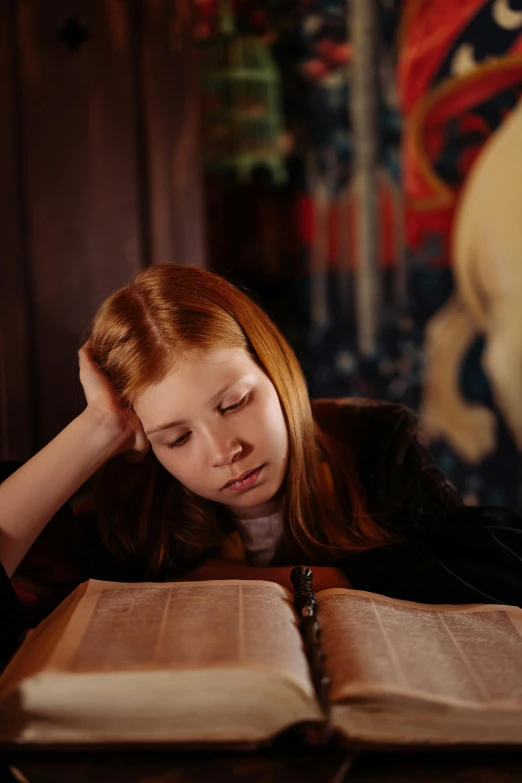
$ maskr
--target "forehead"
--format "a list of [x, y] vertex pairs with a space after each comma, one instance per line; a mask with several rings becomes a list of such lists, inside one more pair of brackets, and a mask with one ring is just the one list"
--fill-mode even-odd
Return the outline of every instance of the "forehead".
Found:
[[245, 349], [239, 348], [226, 348], [205, 352], [200, 352], [184, 357], [166, 377], [141, 392], [134, 402], [134, 409], [142, 420], [160, 417], [163, 413], [185, 415], [190, 411], [202, 405], [208, 404], [208, 400], [221, 389], [246, 376], [262, 372]]

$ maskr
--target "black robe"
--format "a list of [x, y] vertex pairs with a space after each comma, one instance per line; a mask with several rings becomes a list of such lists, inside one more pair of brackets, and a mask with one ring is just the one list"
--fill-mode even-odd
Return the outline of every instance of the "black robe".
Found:
[[321, 400], [314, 403], [314, 417], [324, 431], [343, 442], [354, 443], [355, 467], [366, 497], [366, 507], [372, 517], [387, 527], [404, 535], [405, 541], [346, 556], [336, 563], [346, 574], [354, 588], [423, 603], [490, 603], [522, 605], [522, 519], [509, 509], [465, 506], [447, 480], [435, 465], [418, 432], [417, 416], [404, 406], [368, 400]]

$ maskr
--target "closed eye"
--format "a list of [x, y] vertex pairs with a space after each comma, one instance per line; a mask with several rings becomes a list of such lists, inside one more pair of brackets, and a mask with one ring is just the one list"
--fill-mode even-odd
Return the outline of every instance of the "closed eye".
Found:
[[223, 414], [230, 412], [233, 412], [240, 409], [245, 405], [249, 398], [249, 394], [247, 394], [236, 403], [225, 408], [221, 408], [220, 411]]
[[[231, 413], [237, 411], [241, 409], [245, 406], [251, 394], [247, 393], [241, 398], [238, 402], [224, 408], [220, 408], [220, 413], [223, 414]], [[188, 440], [191, 434], [192, 433], [188, 432], [184, 434], [184, 435], [172, 442], [167, 444], [167, 448], [171, 449], [179, 447], [184, 445]]]
[[184, 434], [184, 435], [172, 442], [167, 444], [167, 448], [171, 449], [174, 448], [184, 445], [188, 440], [190, 436], [190, 432], [188, 432]]

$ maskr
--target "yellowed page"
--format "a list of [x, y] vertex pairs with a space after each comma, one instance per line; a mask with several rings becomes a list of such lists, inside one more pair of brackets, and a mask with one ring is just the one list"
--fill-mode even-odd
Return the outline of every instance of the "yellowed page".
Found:
[[391, 599], [369, 593], [334, 589], [321, 592], [318, 596], [323, 645], [332, 682], [331, 701], [336, 702], [358, 695], [384, 692], [436, 702], [477, 708], [522, 709], [522, 610], [515, 607], [492, 605], [455, 606], [451, 605], [429, 606]]
[[44, 668], [52, 657], [61, 639], [70, 619], [86, 590], [88, 583], [83, 583], [76, 588], [37, 628], [28, 632], [20, 649], [0, 676], [0, 699], [19, 682]]
[[[264, 740], [297, 723], [323, 720], [309, 677], [291, 594], [272, 582], [232, 581], [218, 582], [150, 583], [131, 584], [92, 581], [82, 586], [60, 622], [61, 635], [47, 649], [42, 668], [18, 679], [6, 674], [6, 688], [0, 692], [0, 741], [17, 743], [164, 742], [174, 743], [257, 742]], [[30, 638], [21, 653], [28, 660], [36, 651]]]
[[207, 582], [151, 583], [122, 584], [91, 580], [80, 606], [71, 619], [48, 664], [49, 669], [80, 673], [140, 670], [221, 667], [254, 667], [274, 670], [297, 683], [308, 695], [313, 693], [290, 592], [272, 582], [227, 580]]

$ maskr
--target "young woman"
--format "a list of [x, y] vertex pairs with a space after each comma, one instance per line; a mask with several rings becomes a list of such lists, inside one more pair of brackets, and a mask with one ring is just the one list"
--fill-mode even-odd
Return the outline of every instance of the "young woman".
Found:
[[126, 580], [255, 578], [276, 581], [291, 589], [289, 574], [296, 562], [313, 564], [315, 589], [345, 585], [418, 601], [522, 603], [522, 525], [509, 511], [464, 507], [417, 438], [415, 416], [402, 406], [361, 400], [311, 402], [295, 355], [269, 318], [247, 295], [215, 274], [198, 268], [164, 265], [150, 268], [106, 300], [92, 323], [89, 340], [80, 351], [80, 375], [87, 402], [86, 409], [47, 446], [0, 485], [0, 556], [5, 622], [12, 640], [24, 623], [9, 580], [47, 523], [63, 508], [69, 497], [95, 472], [97, 524], [85, 530], [89, 561], [81, 576]]

